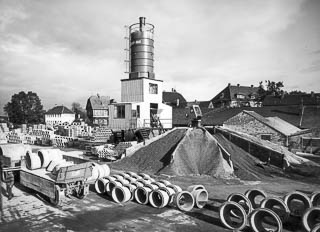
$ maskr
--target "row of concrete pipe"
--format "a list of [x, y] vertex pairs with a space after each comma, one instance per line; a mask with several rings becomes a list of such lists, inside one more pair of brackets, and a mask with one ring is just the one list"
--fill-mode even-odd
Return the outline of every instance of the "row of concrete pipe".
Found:
[[143, 204], [145, 205], [149, 203], [153, 208], [162, 208], [168, 205], [173, 206], [182, 211], [189, 211], [193, 209], [193, 207], [202, 208], [208, 200], [208, 193], [204, 186], [200, 185], [193, 185], [188, 187], [187, 191], [183, 191], [178, 185], [171, 184], [168, 180], [161, 180], [157, 181], [149, 176], [148, 174], [142, 173], [139, 174], [129, 171], [98, 179], [95, 183], [95, 189], [98, 194], [108, 194], [116, 203], [124, 203], [134, 199], [138, 204]]
[[248, 226], [255, 232], [268, 231], [283, 232], [283, 224], [288, 222], [289, 218], [293, 217], [302, 221], [302, 224], [306, 232], [320, 232], [320, 192], [313, 192], [310, 196], [298, 191], [294, 191], [287, 194], [282, 198], [269, 196], [263, 191], [258, 189], [252, 189], [245, 192], [245, 194], [239, 193], [234, 193], [228, 196], [227, 201], [220, 206], [219, 212], [219, 216], [224, 226], [232, 230], [241, 230]]

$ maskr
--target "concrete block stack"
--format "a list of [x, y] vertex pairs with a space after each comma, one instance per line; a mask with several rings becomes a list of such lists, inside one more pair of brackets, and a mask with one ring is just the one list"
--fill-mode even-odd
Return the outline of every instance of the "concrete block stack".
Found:
[[25, 134], [27, 133], [27, 124], [22, 124], [21, 127], [21, 132]]
[[25, 134], [21, 133], [21, 130], [16, 129], [8, 133], [8, 142], [11, 143], [21, 143], [26, 144], [27, 142], [26, 137], [25, 139]]
[[3, 144], [8, 142], [7, 135], [7, 133], [4, 133], [0, 132], [0, 144]]
[[5, 132], [9, 132], [9, 128], [8, 128], [6, 123], [0, 123], [0, 132], [5, 133]]
[[32, 145], [33, 144], [37, 144], [37, 136], [33, 135], [26, 134], [28, 135], [25, 136], [27, 143], [28, 144]]
[[63, 136], [56, 135], [54, 139], [52, 141], [52, 145], [58, 147], [68, 147], [70, 143], [71, 143], [75, 140], [71, 137]]
[[107, 142], [110, 138], [113, 133], [112, 134], [112, 130], [105, 127], [98, 127], [92, 134], [91, 140], [97, 142]]
[[[52, 144], [51, 143], [51, 140], [54, 139], [55, 136], [53, 131], [44, 129], [33, 129], [33, 130], [29, 132], [28, 140], [30, 143], [31, 144], [48, 145]], [[42, 128], [42, 126], [39, 127]]]

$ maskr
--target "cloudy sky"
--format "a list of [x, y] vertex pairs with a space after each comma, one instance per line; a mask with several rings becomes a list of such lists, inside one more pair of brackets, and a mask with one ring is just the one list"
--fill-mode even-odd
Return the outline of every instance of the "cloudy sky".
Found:
[[46, 110], [57, 104], [70, 106], [72, 102], [78, 102], [84, 107], [89, 96], [94, 94], [107, 95], [120, 101], [120, 79], [126, 78], [124, 61], [125, 57], [125, 26], [138, 22], [139, 16], [145, 16], [148, 22], [155, 25], [155, 68], [156, 78], [164, 81], [166, 91], [174, 88], [188, 100], [209, 100], [228, 84], [257, 85], [262, 80], [283, 81], [286, 91], [297, 90], [320, 92], [320, 1], [316, 0], [180, 0], [114, 0], [20, 0], [0, 0], [0, 113], [13, 94], [22, 91], [34, 91], [39, 95]]

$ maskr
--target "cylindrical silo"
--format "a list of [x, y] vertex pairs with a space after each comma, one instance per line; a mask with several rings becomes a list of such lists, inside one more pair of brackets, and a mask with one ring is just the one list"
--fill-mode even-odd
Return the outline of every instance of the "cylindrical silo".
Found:
[[143, 78], [143, 77], [147, 78], [154, 79], [155, 75], [154, 74], [154, 42], [153, 38], [154, 32], [154, 26], [151, 24], [145, 22], [145, 17], [139, 17], [139, 23], [133, 24], [129, 27], [130, 39], [129, 38], [130, 58], [130, 70], [129, 79], [139, 78]]

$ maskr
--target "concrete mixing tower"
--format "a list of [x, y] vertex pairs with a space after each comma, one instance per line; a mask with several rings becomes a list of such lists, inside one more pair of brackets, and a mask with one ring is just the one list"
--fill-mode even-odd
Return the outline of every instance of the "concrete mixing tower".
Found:
[[172, 108], [169, 106], [162, 103], [163, 81], [155, 79], [154, 66], [154, 26], [146, 21], [145, 17], [139, 17], [139, 23], [132, 24], [129, 28], [128, 42], [127, 46], [129, 51], [129, 78], [121, 80], [121, 103], [115, 103], [109, 108], [110, 116], [110, 127], [125, 129], [130, 128], [149, 127], [152, 123], [154, 116], [160, 119], [165, 128], [172, 128]]
[[130, 58], [129, 63], [130, 68], [129, 73], [129, 79], [140, 78], [148, 78], [153, 79], [155, 78], [154, 71], [154, 27], [152, 24], [146, 23], [146, 17], [139, 17], [139, 23], [133, 24], [129, 27], [129, 54]]

